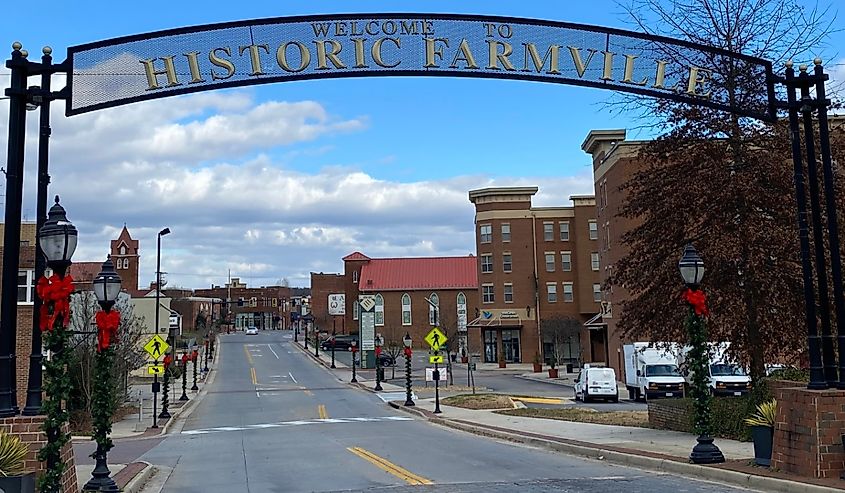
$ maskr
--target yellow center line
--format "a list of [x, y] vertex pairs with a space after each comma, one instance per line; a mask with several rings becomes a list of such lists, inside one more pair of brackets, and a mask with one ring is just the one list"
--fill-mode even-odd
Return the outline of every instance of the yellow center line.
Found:
[[513, 400], [518, 401], [530, 403], [553, 404], [560, 404], [563, 402], [562, 399], [554, 398], [549, 398], [527, 397], [512, 397]]
[[329, 417], [328, 416], [325, 405], [321, 404], [319, 405], [318, 406], [318, 414], [320, 419], [326, 419]]
[[255, 386], [256, 385], [258, 384], [257, 379], [257, 375], [255, 369], [256, 368], [251, 368], [251, 372], [252, 382]]
[[411, 485], [415, 485], [434, 484], [431, 480], [415, 474], [372, 453], [360, 447], [348, 447], [347, 450], [369, 462], [381, 469], [401, 479]]
[[252, 365], [254, 364], [251, 355], [247, 349], [247, 348], [244, 344], [243, 349], [244, 347], [244, 353], [245, 353], [249, 363]]

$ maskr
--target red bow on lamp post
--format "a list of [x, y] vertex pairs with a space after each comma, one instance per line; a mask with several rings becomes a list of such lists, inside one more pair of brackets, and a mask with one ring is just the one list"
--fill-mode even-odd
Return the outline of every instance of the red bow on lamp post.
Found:
[[73, 291], [73, 280], [71, 276], [67, 275], [62, 278], [55, 274], [48, 278], [46, 277], [41, 277], [38, 282], [36, 288], [37, 295], [42, 299], [43, 303], [40, 310], [39, 327], [42, 332], [49, 330], [52, 331], [56, 320], [61, 315], [63, 326], [66, 326], [69, 318], [69, 298]]
[[110, 311], [101, 311], [97, 312], [95, 318], [98, 331], [97, 335], [98, 339], [98, 344], [97, 348], [98, 352], [109, 348], [112, 339], [117, 343], [117, 337], [120, 320], [120, 313], [114, 309]]
[[409, 358], [412, 356], [412, 352], [411, 348], [407, 348], [407, 346], [404, 350], [404, 353], [405, 357]]
[[168, 355], [165, 356], [163, 360], [163, 364], [166, 370], [169, 367], [173, 360], [172, 356], [168, 354]]
[[198, 357], [198, 352], [197, 350], [193, 350], [190, 358], [192, 362], [196, 362]]
[[187, 362], [189, 357], [187, 353], [183, 353], [181, 360], [183, 365], [185, 365]]
[[693, 308], [697, 316], [709, 316], [709, 311], [706, 305], [706, 294], [701, 290], [694, 290], [687, 288], [683, 295], [684, 300], [688, 302]]

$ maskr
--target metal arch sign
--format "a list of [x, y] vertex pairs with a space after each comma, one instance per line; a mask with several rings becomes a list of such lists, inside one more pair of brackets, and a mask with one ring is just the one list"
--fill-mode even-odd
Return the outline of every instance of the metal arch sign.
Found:
[[[117, 38], [68, 48], [69, 67], [67, 116], [140, 101], [221, 88], [297, 80], [373, 76], [443, 76], [525, 80], [604, 88], [706, 106], [767, 121], [775, 120], [776, 102], [771, 62], [766, 60], [673, 39], [602, 27], [533, 19], [455, 14], [377, 14], [323, 15], [261, 19], [181, 28]], [[728, 95], [724, 73], [743, 78], [741, 86]]]

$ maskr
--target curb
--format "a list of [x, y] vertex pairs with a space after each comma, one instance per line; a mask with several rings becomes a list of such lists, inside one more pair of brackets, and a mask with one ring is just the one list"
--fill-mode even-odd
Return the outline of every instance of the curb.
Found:
[[145, 461], [141, 461], [147, 465], [131, 479], [127, 483], [122, 489], [121, 491], [125, 493], [140, 493], [147, 482], [156, 472], [156, 467]]
[[523, 380], [529, 381], [551, 385], [564, 387], [574, 389], [574, 384], [565, 383], [561, 381], [552, 381], [552, 379], [543, 380], [541, 379], [535, 379], [524, 376], [520, 374], [518, 375], [514, 375], [514, 377]]
[[422, 417], [435, 424], [479, 435], [543, 448], [570, 455], [605, 461], [613, 464], [684, 476], [714, 482], [769, 492], [790, 493], [843, 493], [843, 489], [803, 483], [782, 479], [748, 474], [718, 467], [702, 466], [668, 459], [664, 459], [604, 449], [599, 446], [582, 442], [578, 444], [545, 439], [524, 435], [517, 431], [507, 432], [489, 428], [483, 425], [472, 425], [437, 416], [426, 410], [406, 407], [395, 402], [389, 402], [390, 407]]
[[182, 417], [186, 418], [190, 416], [194, 409], [204, 398], [207, 393], [210, 386], [214, 381], [218, 373], [217, 369], [222, 353], [222, 347], [216, 335], [216, 339], [215, 344], [215, 354], [213, 362], [213, 367], [209, 369], [209, 374], [206, 378], [201, 390], [185, 405], [181, 406], [164, 425], [158, 435], [164, 435], [168, 434], [171, 428], [178, 418]]

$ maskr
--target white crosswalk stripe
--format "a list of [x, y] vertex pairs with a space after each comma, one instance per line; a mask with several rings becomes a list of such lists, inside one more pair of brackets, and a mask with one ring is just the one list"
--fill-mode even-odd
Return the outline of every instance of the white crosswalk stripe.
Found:
[[305, 420], [300, 420], [271, 423], [248, 425], [241, 427], [221, 427], [193, 430], [184, 431], [180, 434], [187, 435], [199, 435], [230, 431], [237, 431], [258, 430], [272, 428], [318, 424], [358, 423], [365, 422], [406, 421], [412, 421], [414, 418], [398, 416], [388, 416], [384, 417], [363, 417], [341, 418], [332, 418]]

